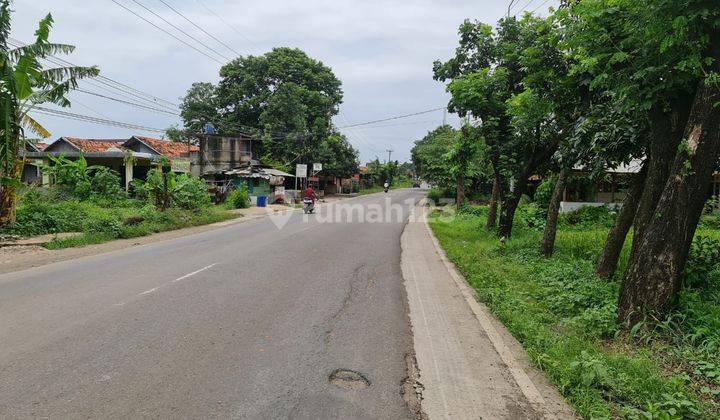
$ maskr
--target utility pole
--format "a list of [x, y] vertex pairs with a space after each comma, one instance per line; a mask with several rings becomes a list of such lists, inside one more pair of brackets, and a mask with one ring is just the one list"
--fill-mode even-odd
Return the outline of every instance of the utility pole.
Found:
[[446, 126], [447, 124], [447, 109], [444, 110], [443, 121], [443, 126]]
[[394, 151], [391, 149], [386, 149], [386, 150], [388, 153], [388, 158], [387, 163], [389, 163], [391, 158], [391, 153]]

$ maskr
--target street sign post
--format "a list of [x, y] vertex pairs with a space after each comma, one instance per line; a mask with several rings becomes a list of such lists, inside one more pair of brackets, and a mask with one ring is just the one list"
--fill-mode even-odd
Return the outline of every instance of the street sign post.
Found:
[[313, 166], [313, 172], [317, 173], [322, 171], [323, 165], [322, 163], [314, 163]]
[[296, 164], [295, 188], [295, 190], [299, 189], [297, 188], [298, 178], [306, 178], [307, 176], [307, 165], [305, 164]]

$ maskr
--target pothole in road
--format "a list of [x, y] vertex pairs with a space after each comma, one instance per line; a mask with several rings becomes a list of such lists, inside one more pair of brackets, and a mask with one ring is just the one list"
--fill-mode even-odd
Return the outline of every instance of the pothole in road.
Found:
[[358, 390], [366, 388], [370, 385], [370, 381], [362, 374], [355, 371], [344, 369], [336, 369], [329, 377], [330, 384], [346, 389], [354, 390]]

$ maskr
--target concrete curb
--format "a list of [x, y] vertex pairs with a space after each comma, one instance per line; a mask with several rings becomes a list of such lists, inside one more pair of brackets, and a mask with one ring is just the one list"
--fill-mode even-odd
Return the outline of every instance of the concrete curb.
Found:
[[[545, 418], [576, 418], [572, 411], [559, 394], [552, 396], [548, 402], [525, 369], [532, 369], [522, 347], [484, 305], [478, 301], [476, 293], [449, 259], [429, 225], [427, 211], [422, 211], [421, 219], [433, 243], [435, 250], [467, 303], [498, 354], [507, 367], [516, 383], [537, 414]], [[533, 377], [545, 379], [541, 385], [547, 396], [548, 391], [558, 393], [540, 372], [533, 372]], [[521, 351], [524, 361], [519, 360], [515, 355]]]

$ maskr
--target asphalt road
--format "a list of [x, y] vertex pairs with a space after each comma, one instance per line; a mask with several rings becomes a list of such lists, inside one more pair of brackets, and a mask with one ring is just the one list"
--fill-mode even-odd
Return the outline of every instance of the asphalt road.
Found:
[[[319, 215], [287, 214], [286, 224], [279, 230], [274, 219], [260, 219], [186, 237], [11, 273], [0, 275], [0, 418], [16, 417], [87, 418], [378, 418], [399, 419], [412, 417], [399, 391], [406, 374], [405, 355], [412, 351], [412, 338], [406, 312], [407, 306], [400, 265], [400, 238], [411, 202], [421, 199], [420, 191], [400, 190], [325, 206]], [[330, 384], [327, 377], [336, 369], [349, 369], [363, 373], [371, 383], [366, 389], [347, 389]], [[336, 206], [359, 205], [352, 214], [353, 221], [319, 222], [337, 214]], [[403, 206], [391, 211], [392, 222], [359, 223], [360, 211], [373, 222], [387, 217], [388, 199]]]

